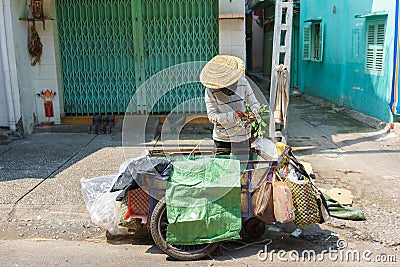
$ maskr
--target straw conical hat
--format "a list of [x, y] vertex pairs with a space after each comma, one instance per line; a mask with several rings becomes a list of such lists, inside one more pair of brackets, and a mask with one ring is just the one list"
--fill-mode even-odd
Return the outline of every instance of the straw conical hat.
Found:
[[226, 55], [217, 55], [208, 62], [202, 70], [200, 74], [200, 82], [208, 88], [215, 89], [219, 89], [224, 88], [234, 83], [240, 79], [245, 73], [244, 64], [243, 60], [237, 57]]

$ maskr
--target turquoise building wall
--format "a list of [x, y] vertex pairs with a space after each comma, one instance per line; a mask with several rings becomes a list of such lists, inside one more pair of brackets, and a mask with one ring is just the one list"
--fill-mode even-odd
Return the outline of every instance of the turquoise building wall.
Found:
[[[355, 0], [348, 1], [338, 0], [301, 0], [300, 29], [300, 49], [302, 49], [303, 26], [308, 24], [305, 20], [321, 18], [324, 26], [324, 37], [323, 58], [322, 62], [317, 62], [301, 60], [299, 82], [301, 91], [307, 94], [325, 99], [336, 104], [371, 116], [390, 123], [393, 118], [389, 105], [391, 93], [391, 87], [393, 64], [393, 51], [395, 24], [395, 0], [365, 0], [361, 1]], [[373, 75], [365, 73], [366, 40], [366, 18], [356, 18], [357, 15], [383, 11], [387, 13], [384, 51], [385, 49], [384, 68], [384, 76]]]

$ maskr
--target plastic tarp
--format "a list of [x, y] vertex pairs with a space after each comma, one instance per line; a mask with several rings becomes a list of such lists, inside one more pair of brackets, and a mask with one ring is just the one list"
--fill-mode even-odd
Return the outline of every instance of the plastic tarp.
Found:
[[331, 216], [334, 217], [347, 220], [366, 220], [365, 216], [362, 210], [357, 208], [352, 208], [343, 206], [343, 205], [326, 194], [323, 194], [326, 200], [328, 206], [328, 210]]
[[240, 161], [232, 159], [216, 158], [200, 158], [202, 159], [181, 161], [174, 162], [174, 168], [167, 186], [166, 195], [167, 215], [169, 224], [167, 228], [166, 241], [168, 243], [180, 245], [191, 245], [208, 243], [212, 243], [224, 240], [240, 239], [239, 233], [242, 223], [240, 205], [241, 194], [240, 175]]
[[126, 196], [128, 191], [136, 189], [140, 187], [144, 188], [149, 186], [153, 189], [151, 193], [153, 197], [160, 199], [164, 197], [164, 193], [168, 178], [173, 167], [171, 161], [163, 157], [139, 157], [131, 160], [124, 170], [118, 177], [111, 190], [113, 192], [121, 191], [115, 200], [120, 201]]

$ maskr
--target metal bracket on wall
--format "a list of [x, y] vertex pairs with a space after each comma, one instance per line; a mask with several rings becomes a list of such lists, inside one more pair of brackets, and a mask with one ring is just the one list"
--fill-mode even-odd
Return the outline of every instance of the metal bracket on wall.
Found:
[[43, 28], [44, 32], [46, 30], [45, 25], [45, 21], [48, 20], [55, 20], [52, 18], [19, 18], [19, 20], [24, 21], [33, 22], [34, 26], [36, 21], [41, 21], [43, 24]]

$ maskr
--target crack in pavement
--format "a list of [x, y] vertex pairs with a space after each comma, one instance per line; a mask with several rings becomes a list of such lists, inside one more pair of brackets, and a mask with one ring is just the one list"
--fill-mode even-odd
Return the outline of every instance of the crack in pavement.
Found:
[[0, 156], [11, 150], [13, 148], [9, 148], [7, 149], [1, 153], [0, 152]]
[[23, 195], [16, 201], [15, 202], [12, 207], [8, 214], [8, 218], [6, 219], [10, 220], [10, 218], [14, 212], [15, 210], [15, 208], [19, 202], [38, 187], [45, 181], [60, 170], [71, 161], [74, 157], [80, 153], [92, 143], [97, 136], [97, 135], [92, 138], [83, 146], [76, 152], [59, 166], [42, 180], [33, 187], [27, 192]]

